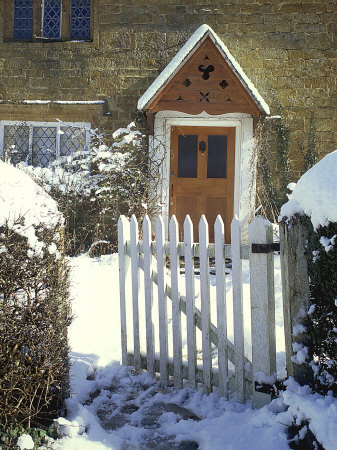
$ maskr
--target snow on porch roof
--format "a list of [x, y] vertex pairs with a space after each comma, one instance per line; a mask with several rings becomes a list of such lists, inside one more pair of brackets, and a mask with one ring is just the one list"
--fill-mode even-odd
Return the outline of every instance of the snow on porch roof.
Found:
[[212, 28], [205, 24], [203, 24], [197, 29], [181, 49], [160, 74], [141, 97], [138, 102], [138, 110], [145, 110], [158, 94], [163, 89], [191, 55], [207, 37], [210, 37], [242, 84], [263, 113], [269, 116], [270, 112], [269, 107], [251, 81], [246, 75], [241, 67], [231, 54], [228, 49], [222, 41], [212, 29]]

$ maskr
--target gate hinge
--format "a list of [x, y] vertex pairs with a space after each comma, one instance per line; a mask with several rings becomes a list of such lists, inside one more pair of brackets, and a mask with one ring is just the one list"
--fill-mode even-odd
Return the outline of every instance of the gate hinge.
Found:
[[251, 252], [254, 253], [268, 253], [276, 251], [280, 251], [280, 243], [278, 242], [274, 242], [276, 243], [263, 244], [259, 244], [253, 243], [252, 245]]

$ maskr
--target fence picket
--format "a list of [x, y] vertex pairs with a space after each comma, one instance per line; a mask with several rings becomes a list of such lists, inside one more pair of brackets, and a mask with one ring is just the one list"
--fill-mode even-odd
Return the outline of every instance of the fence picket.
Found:
[[220, 215], [218, 215], [214, 225], [215, 247], [216, 282], [217, 319], [218, 341], [218, 361], [219, 383], [219, 391], [220, 395], [227, 395], [228, 358], [226, 347], [227, 331], [226, 297], [225, 272], [224, 249], [225, 238], [224, 225], [223, 221]]
[[126, 280], [130, 262], [130, 258], [127, 254], [126, 249], [127, 242], [130, 238], [129, 233], [129, 223], [128, 219], [124, 216], [120, 216], [118, 223], [118, 243], [119, 265], [119, 278], [120, 300], [121, 335], [122, 359], [122, 364], [128, 365], [127, 348], [127, 336], [126, 313], [126, 294], [125, 290], [126, 284]]
[[139, 292], [139, 260], [138, 245], [139, 241], [138, 232], [138, 223], [135, 215], [132, 215], [130, 223], [130, 233], [131, 255], [132, 286], [132, 294], [133, 316], [133, 323], [134, 345], [134, 364], [136, 368], [141, 368], [140, 346], [139, 323], [139, 306], [138, 302]]
[[185, 269], [186, 297], [186, 312], [187, 334], [188, 360], [188, 379], [189, 383], [192, 388], [196, 388], [196, 343], [195, 312], [195, 296], [194, 273], [193, 246], [193, 225], [189, 215], [187, 215], [184, 222], [184, 247]]
[[174, 383], [175, 387], [180, 388], [182, 387], [182, 352], [181, 329], [181, 320], [180, 301], [179, 286], [178, 282], [179, 278], [179, 257], [177, 251], [179, 241], [178, 224], [176, 217], [172, 216], [169, 225], [170, 247], [171, 278], [172, 308], [172, 317], [173, 339], [173, 349], [174, 371]]
[[146, 325], [146, 334], [147, 356], [147, 369], [152, 377], [155, 375], [154, 345], [154, 332], [152, 312], [153, 304], [152, 262], [151, 239], [151, 223], [149, 218], [146, 214], [143, 220], [143, 243], [144, 265], [144, 285], [145, 303]]
[[209, 242], [208, 225], [207, 221], [204, 215], [202, 215], [199, 224], [199, 230], [200, 274], [201, 313], [202, 315], [202, 340], [203, 362], [203, 369], [204, 389], [206, 393], [211, 393], [211, 352], [210, 329], [210, 295], [209, 272], [209, 261], [207, 251]]
[[[275, 331], [275, 308], [274, 285], [274, 270], [273, 253], [250, 253], [251, 305], [252, 339], [252, 354], [253, 376], [255, 380], [256, 372], [262, 372], [268, 376], [276, 374], [276, 354]], [[249, 243], [268, 243], [273, 243], [273, 232], [271, 223], [264, 218], [256, 216], [249, 226]], [[269, 394], [257, 392], [253, 388], [253, 406], [260, 407], [270, 402], [271, 398]]]
[[161, 382], [166, 386], [168, 382], [168, 348], [167, 325], [167, 304], [166, 293], [165, 270], [165, 255], [164, 246], [165, 242], [164, 225], [161, 215], [156, 222], [157, 258], [158, 293], [159, 330], [160, 352], [160, 368]]
[[232, 267], [233, 302], [234, 330], [235, 363], [235, 379], [236, 393], [238, 401], [243, 402], [245, 401], [244, 363], [244, 335], [243, 312], [242, 281], [242, 265], [240, 256], [241, 240], [241, 233], [239, 219], [235, 216], [232, 221], [231, 226]]

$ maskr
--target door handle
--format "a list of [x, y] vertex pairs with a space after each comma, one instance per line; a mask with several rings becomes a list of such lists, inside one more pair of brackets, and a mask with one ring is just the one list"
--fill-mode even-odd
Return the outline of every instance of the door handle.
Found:
[[200, 141], [199, 144], [199, 151], [203, 154], [205, 152], [206, 148], [206, 142], [204, 141]]

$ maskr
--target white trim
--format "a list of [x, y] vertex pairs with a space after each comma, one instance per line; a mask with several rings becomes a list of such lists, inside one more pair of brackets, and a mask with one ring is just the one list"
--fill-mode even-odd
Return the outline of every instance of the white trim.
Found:
[[255, 178], [256, 166], [256, 160], [253, 156], [254, 143], [253, 136], [253, 118], [247, 114], [227, 114], [216, 116], [211, 116], [204, 112], [196, 116], [194, 116], [174, 111], [161, 111], [156, 114], [154, 124], [154, 136], [150, 143], [150, 153], [152, 158], [162, 162], [162, 167], [159, 197], [162, 204], [162, 214], [165, 224], [166, 231], [168, 230], [169, 212], [169, 193], [170, 171], [170, 149], [171, 127], [176, 125], [185, 126], [226, 127], [231, 127], [235, 128], [235, 164], [234, 187], [234, 209], [233, 214], [237, 215], [244, 230], [243, 235], [246, 236], [248, 222], [254, 210], [255, 198], [255, 190], [256, 182]]

